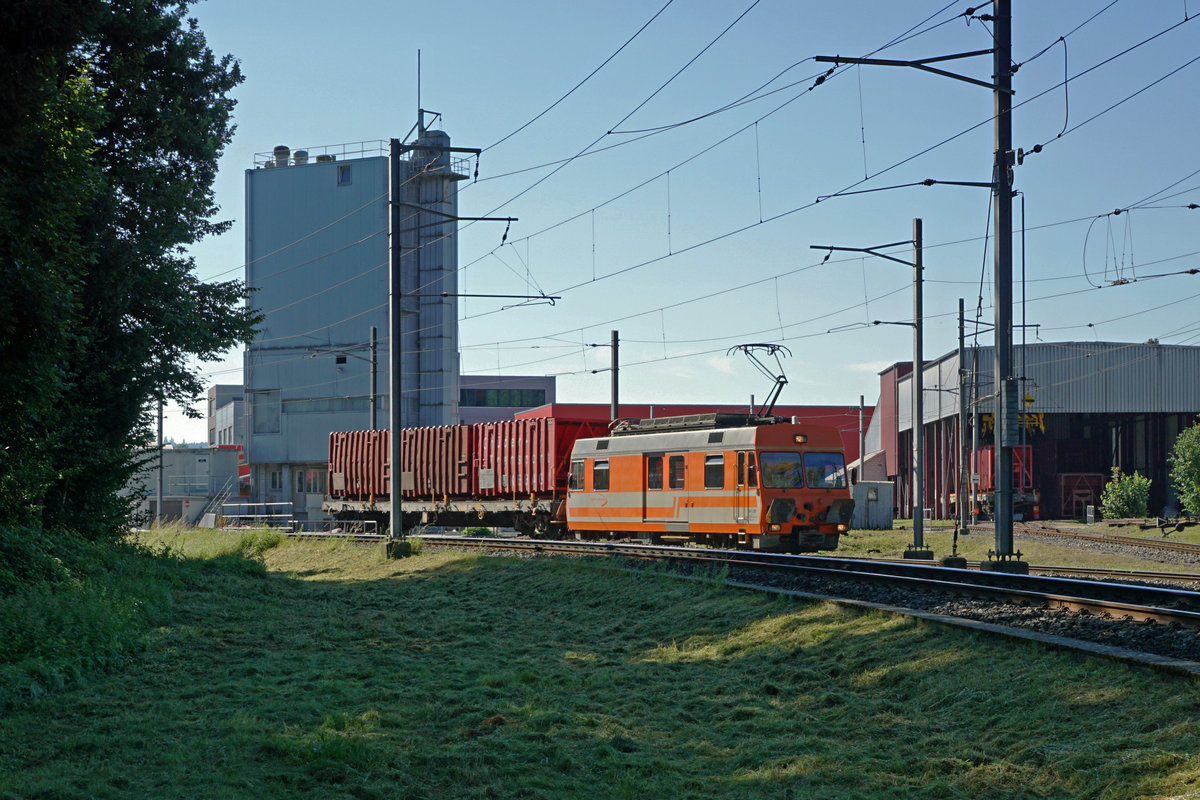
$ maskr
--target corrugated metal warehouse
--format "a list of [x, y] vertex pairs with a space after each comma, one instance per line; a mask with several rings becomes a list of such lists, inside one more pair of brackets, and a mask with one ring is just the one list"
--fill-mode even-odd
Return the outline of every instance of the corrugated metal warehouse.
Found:
[[[1148, 343], [1068, 342], [1015, 346], [1013, 363], [1019, 382], [1021, 436], [1029, 454], [1027, 470], [1016, 455], [1014, 490], [1025, 486], [1036, 499], [1027, 510], [1047, 519], [1082, 516], [1086, 505], [1100, 506], [1100, 491], [1115, 467], [1151, 478], [1150, 513], [1176, 512], [1179, 503], [1168, 479], [1167, 457], [1179, 432], [1196, 421], [1200, 411], [1200, 347]], [[950, 518], [956, 514], [963, 459], [959, 426], [959, 396], [965, 390], [968, 401], [966, 452], [978, 452], [980, 482], [976, 491], [986, 499], [991, 472], [987, 468], [993, 442], [993, 347], [966, 350], [961, 371], [957, 351], [925, 363], [923, 374], [923, 426], [926, 477], [923, 507], [928, 518]], [[866, 476], [886, 476], [896, 482], [897, 514], [912, 516], [912, 364], [899, 363], [882, 372], [878, 409], [867, 436]]]

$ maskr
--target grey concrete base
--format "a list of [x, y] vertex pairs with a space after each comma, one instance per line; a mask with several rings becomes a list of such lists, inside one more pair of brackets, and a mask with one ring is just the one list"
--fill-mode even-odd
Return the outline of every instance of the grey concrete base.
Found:
[[941, 559], [939, 563], [944, 567], [963, 569], [968, 568], [968, 563], [966, 558], [959, 556], [946, 556]]
[[1029, 566], [1028, 562], [1017, 560], [989, 560], [980, 562], [980, 571], [999, 572], [1013, 574], [1029, 574]]
[[921, 560], [932, 560], [934, 557], [934, 552], [930, 549], [925, 549], [909, 548], [904, 551], [903, 556], [906, 559]]
[[404, 540], [388, 540], [383, 543], [383, 550], [385, 558], [402, 558], [412, 555], [412, 549], [411, 542]]

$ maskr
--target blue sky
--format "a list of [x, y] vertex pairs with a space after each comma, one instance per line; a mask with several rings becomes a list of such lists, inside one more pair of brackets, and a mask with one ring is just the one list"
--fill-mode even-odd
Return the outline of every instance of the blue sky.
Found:
[[[864, 247], [910, 239], [914, 216], [924, 220], [926, 358], [955, 348], [957, 297], [992, 319], [989, 192], [976, 187], [920, 186], [815, 200], [821, 196], [922, 181], [989, 181], [993, 155], [991, 91], [904, 67], [845, 66], [816, 87], [817, 55], [869, 55], [908, 60], [990, 48], [989, 25], [962, 15], [972, 3], [755, 0], [732, 2], [444, 2], [435, 6], [366, 1], [340, 4], [207, 1], [192, 8], [214, 51], [239, 57], [247, 81], [235, 91], [237, 132], [222, 161], [215, 191], [232, 230], [193, 249], [200, 278], [243, 275], [244, 169], [278, 143], [295, 148], [405, 136], [417, 118], [417, 50], [422, 51], [421, 101], [457, 146], [484, 148], [478, 180], [461, 185], [460, 214], [518, 216], [501, 248], [502, 224], [465, 225], [460, 234], [461, 292], [562, 295], [559, 303], [502, 309], [502, 301], [467, 299], [459, 309], [463, 371], [478, 374], [556, 374], [561, 402], [608, 402], [608, 349], [587, 347], [621, 331], [622, 399], [629, 402], [742, 402], [766, 395], [771, 383], [729, 347], [744, 342], [777, 342], [791, 348], [782, 403], [856, 405], [860, 394], [875, 401], [880, 368], [913, 357], [909, 328], [866, 325], [870, 320], [912, 320], [911, 271], [893, 262], [841, 252], [824, 263], [812, 244]], [[1200, 211], [1184, 207], [1200, 201], [1199, 0], [1016, 1], [1014, 7], [1014, 147], [1045, 146], [1016, 170], [1015, 187], [1025, 195], [1026, 320], [1043, 340], [1200, 342], [1200, 275], [1154, 276], [1200, 266]], [[205, 425], [169, 408], [165, 433], [178, 439], [203, 440]], [[240, 355], [200, 367], [210, 383], [240, 382]], [[1015, 203], [1016, 319], [1021, 322], [1021, 198]], [[992, 72], [986, 55], [941, 66], [983, 80]], [[550, 111], [520, 130], [604, 63], [602, 68]]]

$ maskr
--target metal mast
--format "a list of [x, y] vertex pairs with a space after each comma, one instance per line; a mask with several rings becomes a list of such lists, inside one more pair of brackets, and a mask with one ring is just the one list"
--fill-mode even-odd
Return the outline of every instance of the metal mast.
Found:
[[1012, 369], [1012, 189], [1013, 183], [1011, 57], [1011, 0], [996, 0], [994, 4], [994, 114], [995, 152], [993, 179], [994, 221], [996, 238], [994, 249], [994, 345], [995, 427], [995, 512], [996, 554], [1003, 562], [1014, 556], [1012, 500], [1013, 465], [1012, 446], [1017, 437], [1017, 388]]

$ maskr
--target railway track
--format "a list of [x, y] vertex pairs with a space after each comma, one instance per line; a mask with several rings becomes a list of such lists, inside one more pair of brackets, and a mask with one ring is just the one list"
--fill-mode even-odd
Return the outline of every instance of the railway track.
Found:
[[727, 567], [731, 584], [883, 608], [955, 624], [955, 619], [999, 632], [1019, 628], [1015, 635], [1191, 673], [1200, 673], [1200, 592], [1178, 587], [1152, 586], [1047, 575], [1021, 575], [946, 568], [929, 563], [728, 551], [656, 545], [483, 538], [436, 535], [423, 537], [428, 544], [526, 553], [614, 557], [636, 562], [664, 562], [686, 573], [704, 575]]

